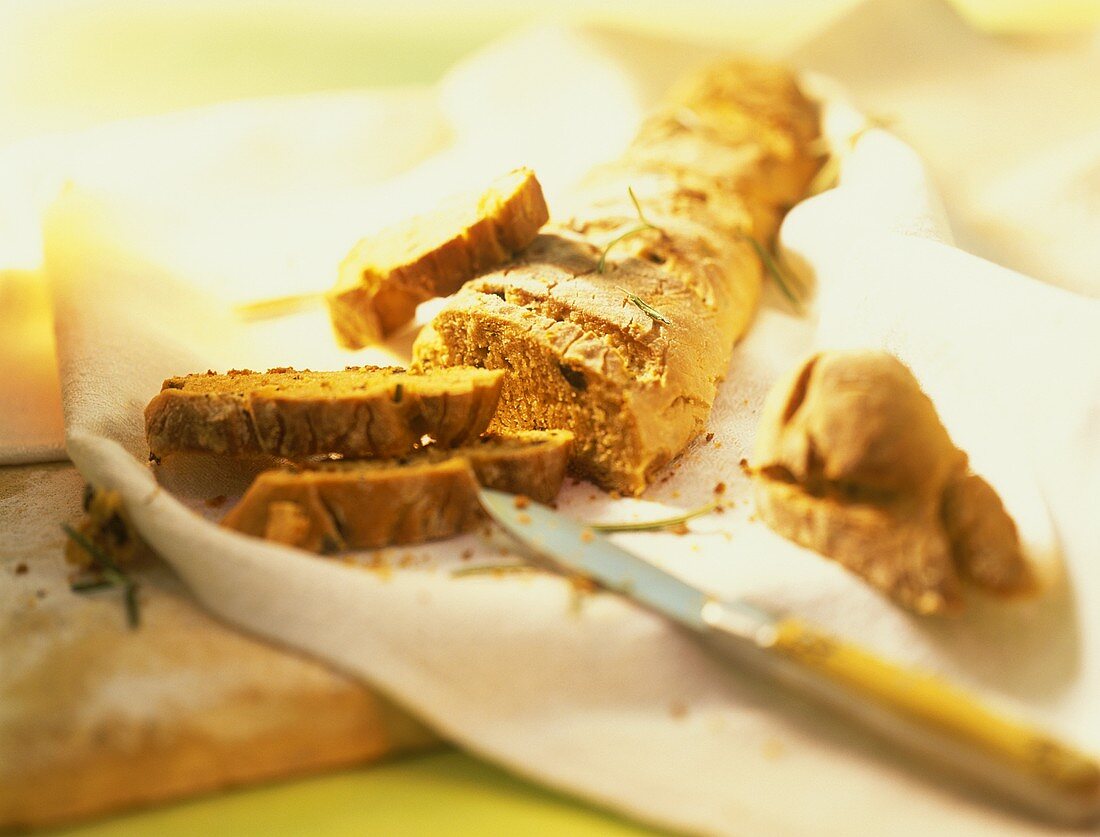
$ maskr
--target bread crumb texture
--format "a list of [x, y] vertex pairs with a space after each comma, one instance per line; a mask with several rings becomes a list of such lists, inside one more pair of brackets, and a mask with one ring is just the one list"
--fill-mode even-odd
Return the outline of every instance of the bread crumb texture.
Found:
[[483, 519], [477, 492], [479, 486], [501, 490], [547, 504], [557, 495], [565, 475], [572, 438], [567, 431], [544, 431], [482, 437], [471, 444], [451, 450], [432, 445], [399, 459], [330, 461], [267, 471], [258, 476], [239, 503], [226, 516], [222, 525], [250, 535], [320, 553], [418, 543], [451, 536], [474, 529]]
[[485, 369], [455, 368], [414, 375], [398, 367], [362, 367], [326, 372], [282, 368], [259, 372], [238, 369], [222, 375], [211, 372], [167, 379], [145, 409], [146, 438], [154, 458], [178, 452], [204, 452], [231, 456], [265, 454], [289, 458], [329, 454], [357, 457], [401, 457], [418, 447], [425, 436], [446, 447], [472, 442], [487, 428], [497, 407], [504, 373]]

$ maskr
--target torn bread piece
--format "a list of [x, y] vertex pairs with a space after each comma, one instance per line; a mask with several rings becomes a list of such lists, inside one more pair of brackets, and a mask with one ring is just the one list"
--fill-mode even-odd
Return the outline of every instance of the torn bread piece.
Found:
[[759, 250], [770, 246], [784, 212], [803, 197], [820, 163], [813, 144], [819, 132], [818, 111], [786, 68], [742, 59], [714, 67], [680, 87], [644, 125], [620, 160], [592, 171], [572, 198], [572, 208], [506, 268], [468, 282], [420, 333], [414, 347], [414, 368], [472, 365], [510, 370], [492, 429], [564, 428], [576, 435], [572, 469], [606, 488], [637, 495], [704, 427], [735, 343], [755, 313], [764, 275]]
[[447, 448], [474, 440], [486, 429], [497, 407], [503, 372], [460, 367], [426, 374], [412, 374], [398, 367], [350, 367], [342, 371], [322, 372], [284, 368], [264, 372], [234, 371], [222, 375], [211, 372], [167, 379], [145, 410], [146, 437], [153, 457], [180, 452], [206, 452], [225, 455], [265, 454], [287, 458], [337, 454], [349, 457], [389, 457], [405, 455], [420, 445], [424, 436]]
[[474, 276], [499, 266], [529, 245], [549, 217], [541, 187], [533, 172], [521, 167], [495, 180], [485, 192], [452, 198], [434, 212], [417, 216], [361, 240], [341, 263], [337, 285], [326, 296], [335, 333], [342, 346], [355, 349], [380, 341], [412, 320], [418, 304], [432, 298], [449, 295]]
[[478, 485], [527, 496], [544, 504], [554, 500], [564, 479], [572, 437], [564, 430], [484, 437], [464, 447], [448, 450], [430, 446], [399, 460], [342, 461], [317, 463], [301, 469], [280, 469], [263, 472], [221, 523], [227, 528], [310, 551], [323, 553], [418, 543], [452, 536], [468, 530], [483, 520], [477, 495]]
[[757, 508], [763, 520], [780, 534], [837, 561], [909, 609], [921, 614], [948, 613], [964, 608], [962, 579], [1002, 597], [1036, 594], [1049, 572], [1032, 564], [1021, 547], [1017, 529], [993, 488], [969, 469], [968, 456], [953, 444], [933, 405], [908, 368], [891, 354], [874, 351], [816, 353], [777, 383], [767, 397], [758, 431], [753, 462]]

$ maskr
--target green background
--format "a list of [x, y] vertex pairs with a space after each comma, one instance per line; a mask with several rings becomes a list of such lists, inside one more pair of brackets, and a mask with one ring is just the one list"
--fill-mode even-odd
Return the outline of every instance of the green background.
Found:
[[126, 835], [156, 835], [160, 837], [192, 837], [212, 834], [329, 837], [351, 834], [449, 835], [457, 836], [494, 834], [622, 837], [655, 833], [518, 780], [491, 766], [452, 750], [329, 775], [231, 792], [131, 814], [58, 832], [69, 837], [122, 837]]

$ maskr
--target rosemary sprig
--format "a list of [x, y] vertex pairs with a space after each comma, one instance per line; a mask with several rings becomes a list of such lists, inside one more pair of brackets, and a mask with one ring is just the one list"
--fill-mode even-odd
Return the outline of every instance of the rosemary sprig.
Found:
[[765, 271], [772, 279], [796, 312], [803, 313], [801, 294], [804, 290], [795, 278], [779, 265], [778, 261], [761, 242], [754, 237], [742, 232], [742, 238], [750, 243], [763, 264]]
[[137, 597], [138, 584], [104, 551], [82, 534], [66, 524], [62, 524], [63, 531], [88, 554], [102, 577], [102, 581], [95, 581], [73, 584], [72, 589], [78, 592], [84, 592], [109, 586], [122, 588], [128, 624], [131, 629], [136, 629], [140, 624], [139, 603]]
[[451, 572], [451, 577], [462, 577], [488, 574], [492, 575], [528, 571], [536, 569], [527, 563], [517, 562], [512, 563], [492, 564], [483, 564], [464, 567], [456, 569]]
[[655, 230], [661, 232], [660, 228], [649, 222], [645, 217], [639, 201], [632, 188], [628, 186], [628, 193], [637, 213], [640, 223], [639, 225], [625, 232], [608, 242], [600, 256], [597, 266], [597, 272], [603, 274], [605, 270], [607, 257], [611, 249], [620, 242], [641, 232], [648, 230]]
[[123, 592], [128, 624], [131, 629], [136, 629], [140, 624], [139, 602], [137, 597], [138, 585], [132, 581], [123, 588]]
[[233, 309], [238, 318], [247, 321], [252, 321], [275, 318], [289, 315], [317, 305], [323, 300], [324, 294], [320, 292], [313, 292], [268, 298], [236, 305]]
[[697, 508], [675, 516], [649, 521], [613, 523], [596, 523], [588, 524], [588, 528], [600, 532], [622, 532], [659, 530], [676, 526], [683, 524], [690, 520], [710, 513], [718, 507], [719, 503], [715, 500]]
[[70, 589], [75, 592], [89, 592], [115, 586], [112, 582], [102, 579], [92, 580], [73, 582]]
[[654, 320], [666, 325], [673, 325], [672, 321], [643, 300], [637, 295], [622, 287], [616, 287], [626, 296], [627, 300], [633, 304]]

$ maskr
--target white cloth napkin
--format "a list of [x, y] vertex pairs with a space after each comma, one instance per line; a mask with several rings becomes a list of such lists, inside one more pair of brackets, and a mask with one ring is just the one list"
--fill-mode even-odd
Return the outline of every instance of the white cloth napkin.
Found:
[[[568, 582], [547, 574], [454, 577], [453, 568], [499, 559], [506, 542], [474, 536], [338, 562], [227, 533], [211, 524], [203, 498], [240, 489], [239, 476], [210, 467], [197, 475], [162, 471], [168, 491], [146, 465], [140, 412], [166, 375], [211, 368], [294, 364], [319, 367], [379, 359], [377, 351], [351, 356], [334, 349], [322, 312], [245, 328], [229, 314], [231, 301], [326, 286], [347, 245], [368, 229], [521, 162], [535, 166], [553, 198], [590, 164], [615, 155], [664, 81], [707, 55], [605, 33], [551, 28], [529, 32], [488, 51], [449, 76], [438, 97], [401, 110], [382, 102], [357, 122], [355, 99], [267, 103], [260, 121], [226, 133], [227, 109], [118, 133], [113, 154], [132, 152], [130, 189], [81, 177], [51, 210], [46, 227], [46, 268], [53, 285], [69, 455], [89, 480], [121, 491], [141, 532], [213, 612], [243, 628], [318, 656], [371, 682], [463, 746], [524, 775], [654, 824], [709, 833], [1004, 833], [1048, 830], [936, 780], [854, 729], [834, 722], [801, 700], [709, 657], [682, 631], [612, 595], [575, 596]], [[622, 544], [719, 595], [747, 597], [777, 610], [795, 612], [902, 662], [920, 664], [1093, 750], [1100, 750], [1100, 658], [1098, 520], [1093, 507], [1100, 488], [1100, 358], [1096, 302], [1012, 273], [950, 246], [938, 200], [914, 151], [883, 131], [866, 134], [845, 162], [841, 187], [795, 208], [782, 231], [789, 260], [812, 268], [818, 288], [818, 315], [803, 320], [786, 313], [773, 292], [734, 358], [711, 421], [714, 439], [696, 443], [643, 500], [613, 502], [584, 483], [565, 489], [561, 510], [578, 518], [646, 518], [703, 502], [724, 481], [733, 509], [694, 523], [692, 534], [620, 535]], [[959, 620], [921, 620], [900, 611], [831, 563], [778, 538], [752, 517], [748, 484], [736, 464], [749, 450], [761, 400], [770, 382], [813, 346], [842, 344], [889, 347], [912, 365], [957, 439], [1002, 492], [1035, 549], [1063, 548], [1069, 580], [1045, 600], [1010, 606], [977, 599]], [[357, 180], [372, 155], [438, 144], [440, 120], [448, 121], [455, 138], [439, 155], [391, 180]], [[962, 39], [961, 26], [918, 4], [930, 29], [911, 36], [936, 42], [935, 25]], [[858, 120], [830, 94], [830, 130], [840, 139]], [[862, 20], [896, 27], [875, 3]], [[815, 68], [844, 77], [825, 59]]]

